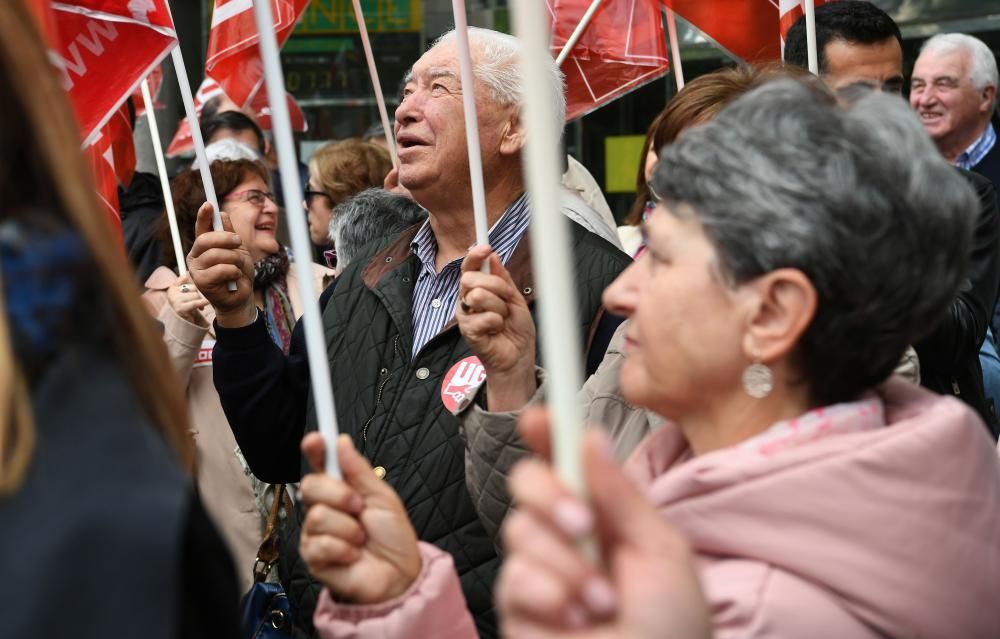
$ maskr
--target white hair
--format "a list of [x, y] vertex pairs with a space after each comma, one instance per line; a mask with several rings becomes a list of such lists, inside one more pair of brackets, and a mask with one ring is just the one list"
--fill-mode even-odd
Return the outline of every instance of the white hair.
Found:
[[[924, 43], [921, 49], [921, 56], [925, 53], [942, 55], [957, 52], [964, 52], [969, 58], [968, 72], [969, 78], [976, 90], [981, 90], [988, 86], [999, 87], [997, 60], [990, 48], [982, 41], [970, 35], [959, 33], [948, 33], [934, 35]], [[992, 103], [991, 109], [996, 106], [996, 94]]]
[[[494, 99], [503, 104], [522, 105], [523, 82], [517, 60], [523, 48], [519, 40], [514, 36], [483, 28], [468, 27], [468, 36], [474, 59], [474, 73], [477, 79], [489, 88]], [[565, 122], [566, 102], [563, 74], [552, 57], [547, 56], [545, 60], [541, 60], [551, 78], [549, 84], [551, 91], [548, 100], [553, 109], [561, 128]], [[451, 42], [457, 37], [453, 29], [437, 39], [432, 46]]]

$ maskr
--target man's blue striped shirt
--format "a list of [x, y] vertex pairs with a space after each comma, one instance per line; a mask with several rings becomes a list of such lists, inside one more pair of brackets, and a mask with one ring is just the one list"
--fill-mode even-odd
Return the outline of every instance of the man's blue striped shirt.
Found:
[[[411, 244], [411, 250], [418, 256], [422, 265], [414, 288], [412, 302], [412, 314], [414, 341], [411, 358], [415, 358], [425, 344], [441, 331], [453, 318], [458, 295], [462, 258], [458, 258], [445, 265], [440, 272], [436, 271], [436, 257], [438, 245], [429, 222], [427, 220], [416, 234]], [[503, 214], [489, 231], [488, 236], [490, 245], [503, 264], [507, 263], [527, 231], [530, 220], [530, 209], [526, 195], [522, 194]]]

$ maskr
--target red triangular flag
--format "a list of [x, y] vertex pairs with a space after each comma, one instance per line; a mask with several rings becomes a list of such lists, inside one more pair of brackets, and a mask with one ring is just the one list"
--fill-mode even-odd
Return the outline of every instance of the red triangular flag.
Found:
[[[583, 116], [618, 97], [666, 74], [670, 70], [660, 6], [655, 0], [618, 0], [606, 2], [599, 8], [561, 68], [566, 77], [567, 97], [567, 121]], [[554, 57], [558, 55], [590, 5], [592, 0], [547, 0], [552, 19], [552, 48]]]

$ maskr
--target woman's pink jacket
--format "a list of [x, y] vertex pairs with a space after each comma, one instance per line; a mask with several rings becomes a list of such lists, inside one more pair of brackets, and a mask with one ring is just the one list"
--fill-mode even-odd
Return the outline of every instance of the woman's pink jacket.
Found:
[[[625, 467], [663, 514], [688, 539], [697, 555], [702, 587], [711, 606], [716, 637], [833, 638], [915, 637], [971, 639], [1000, 636], [1000, 617], [995, 612], [1000, 601], [1000, 468], [996, 449], [976, 415], [963, 404], [894, 378], [864, 400], [818, 410], [777, 426], [738, 446], [692, 458], [680, 431], [668, 424], [641, 444]], [[421, 545], [425, 565], [419, 579], [401, 599], [378, 607], [340, 606], [324, 593], [314, 621], [324, 638], [440, 637], [462, 639], [476, 637], [449, 556], [431, 546]]]

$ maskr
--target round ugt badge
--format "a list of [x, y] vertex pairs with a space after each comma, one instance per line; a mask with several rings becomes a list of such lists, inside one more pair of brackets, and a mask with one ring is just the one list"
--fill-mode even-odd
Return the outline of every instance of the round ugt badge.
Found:
[[441, 392], [442, 401], [447, 410], [453, 413], [460, 412], [468, 406], [478, 389], [486, 379], [486, 372], [479, 358], [474, 356], [469, 356], [455, 363], [445, 376], [442, 383]]

